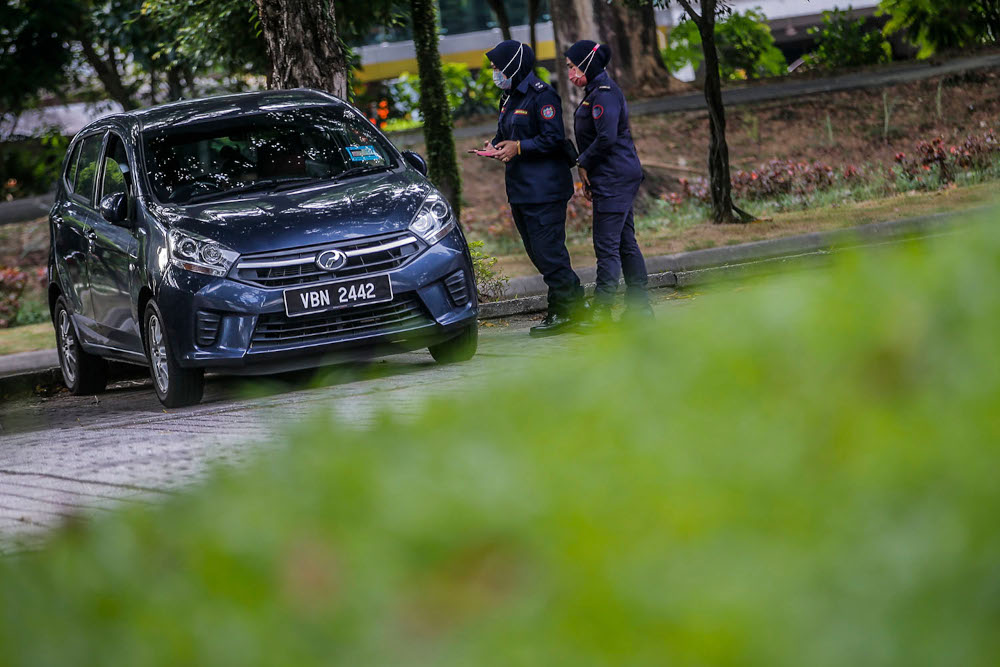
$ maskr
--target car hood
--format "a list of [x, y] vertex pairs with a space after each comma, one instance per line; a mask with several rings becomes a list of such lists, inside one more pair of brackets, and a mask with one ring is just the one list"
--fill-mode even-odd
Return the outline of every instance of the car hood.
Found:
[[241, 254], [273, 251], [351, 239], [406, 229], [422, 202], [434, 189], [421, 177], [409, 169], [403, 171], [366, 176], [280, 193], [256, 193], [237, 199], [224, 200], [189, 206], [163, 206], [158, 209], [160, 219], [170, 227], [196, 234], [218, 242]]

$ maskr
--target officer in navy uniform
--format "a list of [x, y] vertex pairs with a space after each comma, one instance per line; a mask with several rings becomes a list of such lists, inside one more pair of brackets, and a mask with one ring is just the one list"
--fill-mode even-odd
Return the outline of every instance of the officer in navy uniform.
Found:
[[628, 108], [622, 91], [605, 70], [611, 56], [610, 47], [587, 40], [575, 42], [565, 53], [570, 81], [585, 89], [585, 95], [574, 116], [575, 139], [580, 152], [577, 162], [587, 198], [593, 202], [593, 238], [597, 264], [597, 275], [592, 322], [598, 324], [611, 321], [611, 309], [623, 269], [626, 283], [626, 318], [647, 318], [652, 316], [647, 289], [648, 278], [644, 259], [635, 238], [633, 203], [644, 176], [630, 132]]
[[535, 57], [529, 45], [507, 39], [486, 54], [494, 68], [494, 81], [502, 91], [497, 135], [484, 146], [487, 154], [505, 163], [507, 193], [515, 223], [529, 257], [548, 285], [548, 313], [543, 322], [529, 331], [532, 336], [546, 336], [566, 332], [585, 318], [584, 293], [578, 276], [573, 270], [565, 242], [565, 223], [567, 203], [574, 193], [570, 163], [567, 158], [560, 98], [553, 88], [534, 75]]

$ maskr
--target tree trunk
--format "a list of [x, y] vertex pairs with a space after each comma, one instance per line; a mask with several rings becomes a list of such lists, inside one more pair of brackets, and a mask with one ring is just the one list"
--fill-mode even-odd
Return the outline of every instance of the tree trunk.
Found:
[[436, 0], [410, 0], [414, 42], [420, 82], [420, 109], [424, 124], [423, 129], [428, 156], [429, 177], [451, 204], [456, 216], [460, 216], [461, 200], [461, 184], [452, 129], [452, 118], [447, 99], [438, 47], [439, 39]]
[[536, 24], [539, 18], [540, 0], [528, 0], [528, 16], [530, 36], [530, 46], [538, 59], [538, 56], [536, 30]]
[[512, 40], [510, 22], [504, 0], [487, 0], [488, 5], [493, 12], [496, 18], [504, 40]]
[[183, 88], [181, 80], [181, 74], [180, 69], [176, 66], [172, 66], [167, 70], [168, 96], [171, 101], [175, 101], [181, 99], [183, 96]]
[[721, 77], [715, 37], [715, 14], [717, 0], [701, 0], [701, 17], [697, 24], [702, 40], [706, 74], [704, 91], [709, 114], [710, 130], [709, 156], [708, 161], [713, 222], [719, 223], [732, 223], [745, 221], [741, 216], [737, 216], [733, 206], [729, 155], [726, 133], [726, 120], [721, 88]]
[[658, 96], [668, 92], [670, 76], [660, 56], [653, 3], [643, 3], [636, 8], [622, 1], [609, 3], [604, 0], [594, 0], [594, 14], [599, 30], [600, 40], [611, 47], [613, 55], [608, 71], [629, 98]]
[[123, 83], [114, 54], [113, 46], [108, 45], [105, 49], [106, 60], [99, 55], [89, 34], [82, 34], [79, 41], [84, 56], [88, 63], [95, 71], [105, 90], [110, 97], [118, 102], [126, 110], [136, 109], [138, 105], [133, 98], [131, 90]]
[[551, 0], [550, 7], [555, 46], [555, 69], [553, 73], [558, 79], [557, 89], [562, 101], [562, 115], [568, 138], [573, 136], [573, 117], [576, 109], [582, 100], [583, 90], [570, 83], [567, 74], [564, 54], [567, 48], [577, 41], [592, 36], [597, 36], [593, 6], [593, 0]]
[[153, 63], [149, 67], [149, 78], [150, 92], [149, 97], [150, 105], [156, 105], [157, 103], [158, 73]]
[[271, 64], [271, 75], [268, 81], [269, 88], [282, 89], [305, 87], [327, 91], [343, 99], [348, 97], [348, 75], [346, 58], [338, 35], [333, 0], [256, 0], [263, 34]]

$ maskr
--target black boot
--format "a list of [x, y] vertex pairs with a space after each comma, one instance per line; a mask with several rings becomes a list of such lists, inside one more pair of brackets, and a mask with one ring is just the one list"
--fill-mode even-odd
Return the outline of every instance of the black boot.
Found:
[[579, 323], [578, 319], [562, 314], [550, 312], [541, 323], [533, 327], [529, 331], [529, 335], [533, 337], [543, 337], [557, 335], [568, 332], [576, 328]]
[[613, 324], [612, 309], [611, 305], [597, 304], [591, 308], [591, 313], [588, 320], [580, 324], [579, 331], [588, 333], [605, 329]]
[[622, 321], [627, 323], [640, 324], [654, 320], [654, 314], [651, 305], [647, 302], [628, 305], [622, 317]]

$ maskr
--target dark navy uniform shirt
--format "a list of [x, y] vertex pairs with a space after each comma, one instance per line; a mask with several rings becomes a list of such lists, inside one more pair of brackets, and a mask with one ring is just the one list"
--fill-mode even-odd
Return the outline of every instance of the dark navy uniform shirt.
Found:
[[623, 93], [606, 72], [602, 72], [586, 85], [584, 98], [574, 115], [575, 136], [579, 152], [578, 164], [586, 170], [594, 197], [594, 209], [600, 211], [626, 211], [630, 209], [643, 175], [630, 130], [628, 111]]
[[562, 122], [560, 98], [551, 86], [537, 78], [534, 73], [530, 73], [508, 95], [501, 98], [498, 131], [493, 141], [494, 145], [504, 140], [521, 141], [521, 153], [506, 164], [506, 187], [510, 204], [544, 203], [571, 199], [573, 192], [572, 174], [563, 150], [565, 134]]

